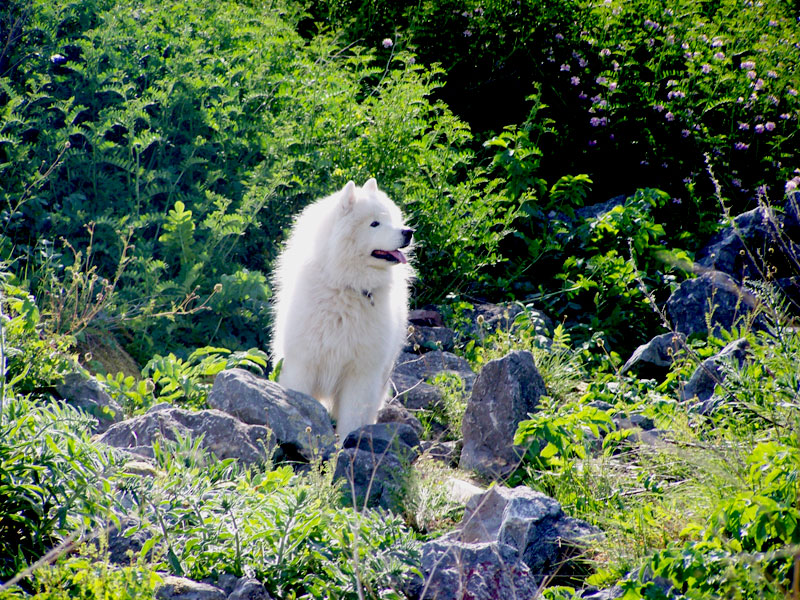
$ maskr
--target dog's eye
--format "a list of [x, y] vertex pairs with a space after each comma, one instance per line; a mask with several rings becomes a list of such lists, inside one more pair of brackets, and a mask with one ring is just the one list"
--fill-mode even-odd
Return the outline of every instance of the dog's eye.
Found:
[[370, 225], [370, 227], [377, 227], [381, 224], [377, 221], [373, 221]]

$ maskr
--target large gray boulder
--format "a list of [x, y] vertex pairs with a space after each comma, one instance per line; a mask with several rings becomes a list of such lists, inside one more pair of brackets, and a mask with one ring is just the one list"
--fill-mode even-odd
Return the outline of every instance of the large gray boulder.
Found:
[[420, 438], [412, 426], [401, 423], [377, 423], [360, 427], [349, 433], [343, 442], [343, 448], [356, 448], [376, 454], [393, 453], [399, 458], [408, 462], [415, 460], [419, 455]]
[[220, 372], [216, 377], [207, 401], [210, 406], [228, 414], [247, 424], [264, 426], [272, 431], [277, 445], [290, 457], [295, 454], [307, 461], [317, 456], [329, 456], [334, 450], [335, 438], [330, 418], [326, 409], [312, 397], [296, 391], [287, 389], [274, 382], [257, 376], [243, 369], [234, 368]]
[[266, 427], [258, 425], [248, 425], [229, 415], [217, 410], [190, 411], [178, 408], [170, 408], [142, 415], [113, 425], [98, 440], [112, 447], [127, 449], [143, 456], [153, 457], [153, 443], [163, 439], [175, 441], [180, 437], [194, 439], [202, 437], [202, 447], [211, 452], [219, 459], [234, 458], [248, 464], [258, 463], [266, 459], [270, 450], [274, 445], [274, 438]]
[[525, 487], [511, 488], [496, 484], [481, 495], [472, 497], [467, 504], [459, 536], [460, 541], [471, 543], [480, 543], [496, 541], [514, 548], [522, 561], [526, 563], [533, 575], [539, 578], [554, 576], [564, 582], [587, 575], [587, 566], [580, 558], [585, 551], [589, 541], [599, 538], [602, 534], [598, 529], [582, 521], [565, 515], [559, 503], [550, 497]]
[[524, 452], [513, 444], [514, 435], [520, 422], [537, 409], [540, 397], [546, 393], [544, 382], [535, 365], [532, 354], [526, 351], [514, 351], [502, 358], [490, 361], [481, 371], [474, 385], [462, 422], [463, 445], [461, 454], [460, 467], [491, 478], [501, 478], [510, 474], [518, 465]]
[[[719, 271], [710, 271], [694, 279], [684, 281], [673, 293], [667, 301], [667, 310], [676, 331], [687, 336], [694, 334], [709, 334], [706, 319], [709, 312], [711, 325], [715, 332], [719, 333], [720, 329], [728, 330], [742, 318], [757, 308], [758, 302], [754, 296], [742, 288], [731, 276]], [[754, 325], [759, 326], [763, 325], [763, 319], [759, 314]]]
[[[766, 206], [760, 206], [734, 218], [732, 225], [721, 230], [711, 238], [706, 246], [698, 252], [697, 263], [702, 266], [727, 273], [740, 281], [747, 279], [763, 280], [768, 273], [772, 279], [793, 275], [796, 271], [796, 258], [800, 253], [800, 247], [787, 233], [792, 221], [792, 214], [788, 210], [786, 216]], [[792, 209], [791, 205], [787, 201], [787, 208]]]
[[334, 480], [345, 480], [345, 501], [357, 510], [367, 507], [379, 507], [399, 513], [401, 506], [400, 502], [408, 464], [392, 452], [375, 453], [356, 447], [343, 448], [338, 454], [334, 474]]
[[71, 405], [85, 412], [96, 419], [97, 423], [93, 428], [95, 432], [102, 433], [115, 423], [122, 421], [124, 416], [122, 407], [110, 396], [102, 385], [92, 377], [78, 372], [65, 375], [62, 382], [56, 386], [57, 393]]
[[470, 544], [453, 541], [433, 540], [422, 545], [421, 571], [424, 578], [414, 580], [406, 592], [409, 597], [424, 600], [489, 600], [523, 598], [537, 598], [538, 582], [531, 574], [527, 566], [519, 560], [515, 549], [505, 544], [493, 543]]

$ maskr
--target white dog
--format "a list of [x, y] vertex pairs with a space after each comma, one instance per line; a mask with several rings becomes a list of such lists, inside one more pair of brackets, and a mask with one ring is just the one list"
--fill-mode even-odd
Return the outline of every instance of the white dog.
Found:
[[336, 421], [340, 439], [361, 426], [375, 422], [377, 412], [387, 393], [390, 373], [407, 334], [408, 290], [413, 271], [401, 249], [410, 247], [413, 230], [405, 226], [400, 209], [381, 191], [373, 177], [360, 188], [350, 181], [338, 192], [306, 207], [297, 219], [277, 266], [274, 282], [276, 294], [272, 347], [275, 364], [283, 360], [278, 382], [283, 386], [309, 394], [322, 403]]

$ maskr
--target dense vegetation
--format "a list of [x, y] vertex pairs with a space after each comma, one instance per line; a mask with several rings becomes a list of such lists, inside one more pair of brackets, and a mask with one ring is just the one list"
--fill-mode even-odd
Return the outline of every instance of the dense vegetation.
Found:
[[[53, 401], [53, 386], [79, 362], [93, 371], [130, 415], [161, 401], [203, 408], [212, 374], [237, 363], [266, 372], [271, 268], [293, 213], [344, 184], [373, 177], [407, 212], [417, 231], [415, 304], [439, 303], [456, 327], [466, 305], [476, 300], [514, 301], [543, 310], [561, 324], [547, 351], [527, 311], [510, 330], [466, 341], [458, 349], [476, 367], [514, 347], [534, 350], [552, 398], [516, 435], [532, 449], [513, 482], [541, 489], [608, 534], [594, 554], [597, 586], [621, 582], [629, 598], [663, 596], [652, 575], [668, 578], [684, 597], [782, 598], [800, 593], [798, 505], [798, 338], [791, 325], [796, 308], [765, 285], [757, 290], [768, 308], [769, 326], [690, 340], [691, 351], [661, 383], [618, 374], [620, 357], [668, 326], [655, 309], [685, 277], [694, 254], [732, 216], [759, 204], [782, 207], [787, 193], [799, 187], [800, 6], [796, 1], [590, 0], [259, 1], [9, 0], [0, 11], [0, 582], [20, 572], [61, 543], [66, 547], [124, 525], [119, 516], [134, 509], [158, 536], [124, 569], [103, 564], [104, 543], [54, 555], [8, 595], [148, 598], [162, 570], [199, 578], [227, 573], [256, 575], [275, 597], [399, 597], [397, 577], [415, 563], [416, 542], [451, 523], [434, 490], [410, 492], [404, 517], [338, 507], [338, 491], [323, 464], [302, 475], [275, 464], [252, 469], [214, 461], [190, 443], [157, 449], [153, 478], [136, 478], [118, 456], [91, 443], [89, 417]], [[739, 335], [749, 338], [753, 362], [727, 369], [728, 408], [704, 420], [677, 401], [677, 391], [699, 362]], [[674, 435], [673, 446], [645, 449], [612, 431], [610, 415], [640, 412]], [[443, 382], [450, 403], [439, 419], [456, 431], [464, 401], [453, 382]], [[117, 491], [135, 485], [136, 507], [120, 507]], [[579, 210], [618, 196], [618, 207], [598, 214]], [[550, 588], [550, 597], [570, 597], [570, 589]], [[799, 263], [790, 246], [787, 261], [797, 273]], [[135, 360], [112, 350], [119, 342]], [[600, 452], [592, 440], [606, 433]]]

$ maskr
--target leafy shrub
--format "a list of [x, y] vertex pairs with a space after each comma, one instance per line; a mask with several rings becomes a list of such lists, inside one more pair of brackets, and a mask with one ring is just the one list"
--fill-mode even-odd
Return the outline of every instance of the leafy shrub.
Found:
[[91, 419], [69, 406], [35, 402], [18, 396], [5, 397], [0, 416], [0, 578], [8, 579], [73, 532], [105, 525], [113, 516], [114, 500], [109, 479], [116, 469], [116, 463], [109, 451], [97, 447], [90, 440]]
[[263, 581], [272, 596], [284, 598], [317, 598], [338, 597], [401, 598], [395, 587], [416, 561], [415, 544], [399, 517], [372, 511], [357, 512], [331, 503], [337, 494], [329, 480], [294, 475], [288, 466], [262, 471], [244, 471], [231, 460], [218, 461], [203, 451], [198, 444], [163, 444], [156, 448], [156, 460], [164, 474], [151, 481], [138, 481], [131, 490], [139, 523], [134, 528], [147, 530], [152, 536], [141, 552], [143, 556], [152, 551], [163, 560], [161, 566], [179, 574], [198, 579], [218, 573], [251, 574]]

